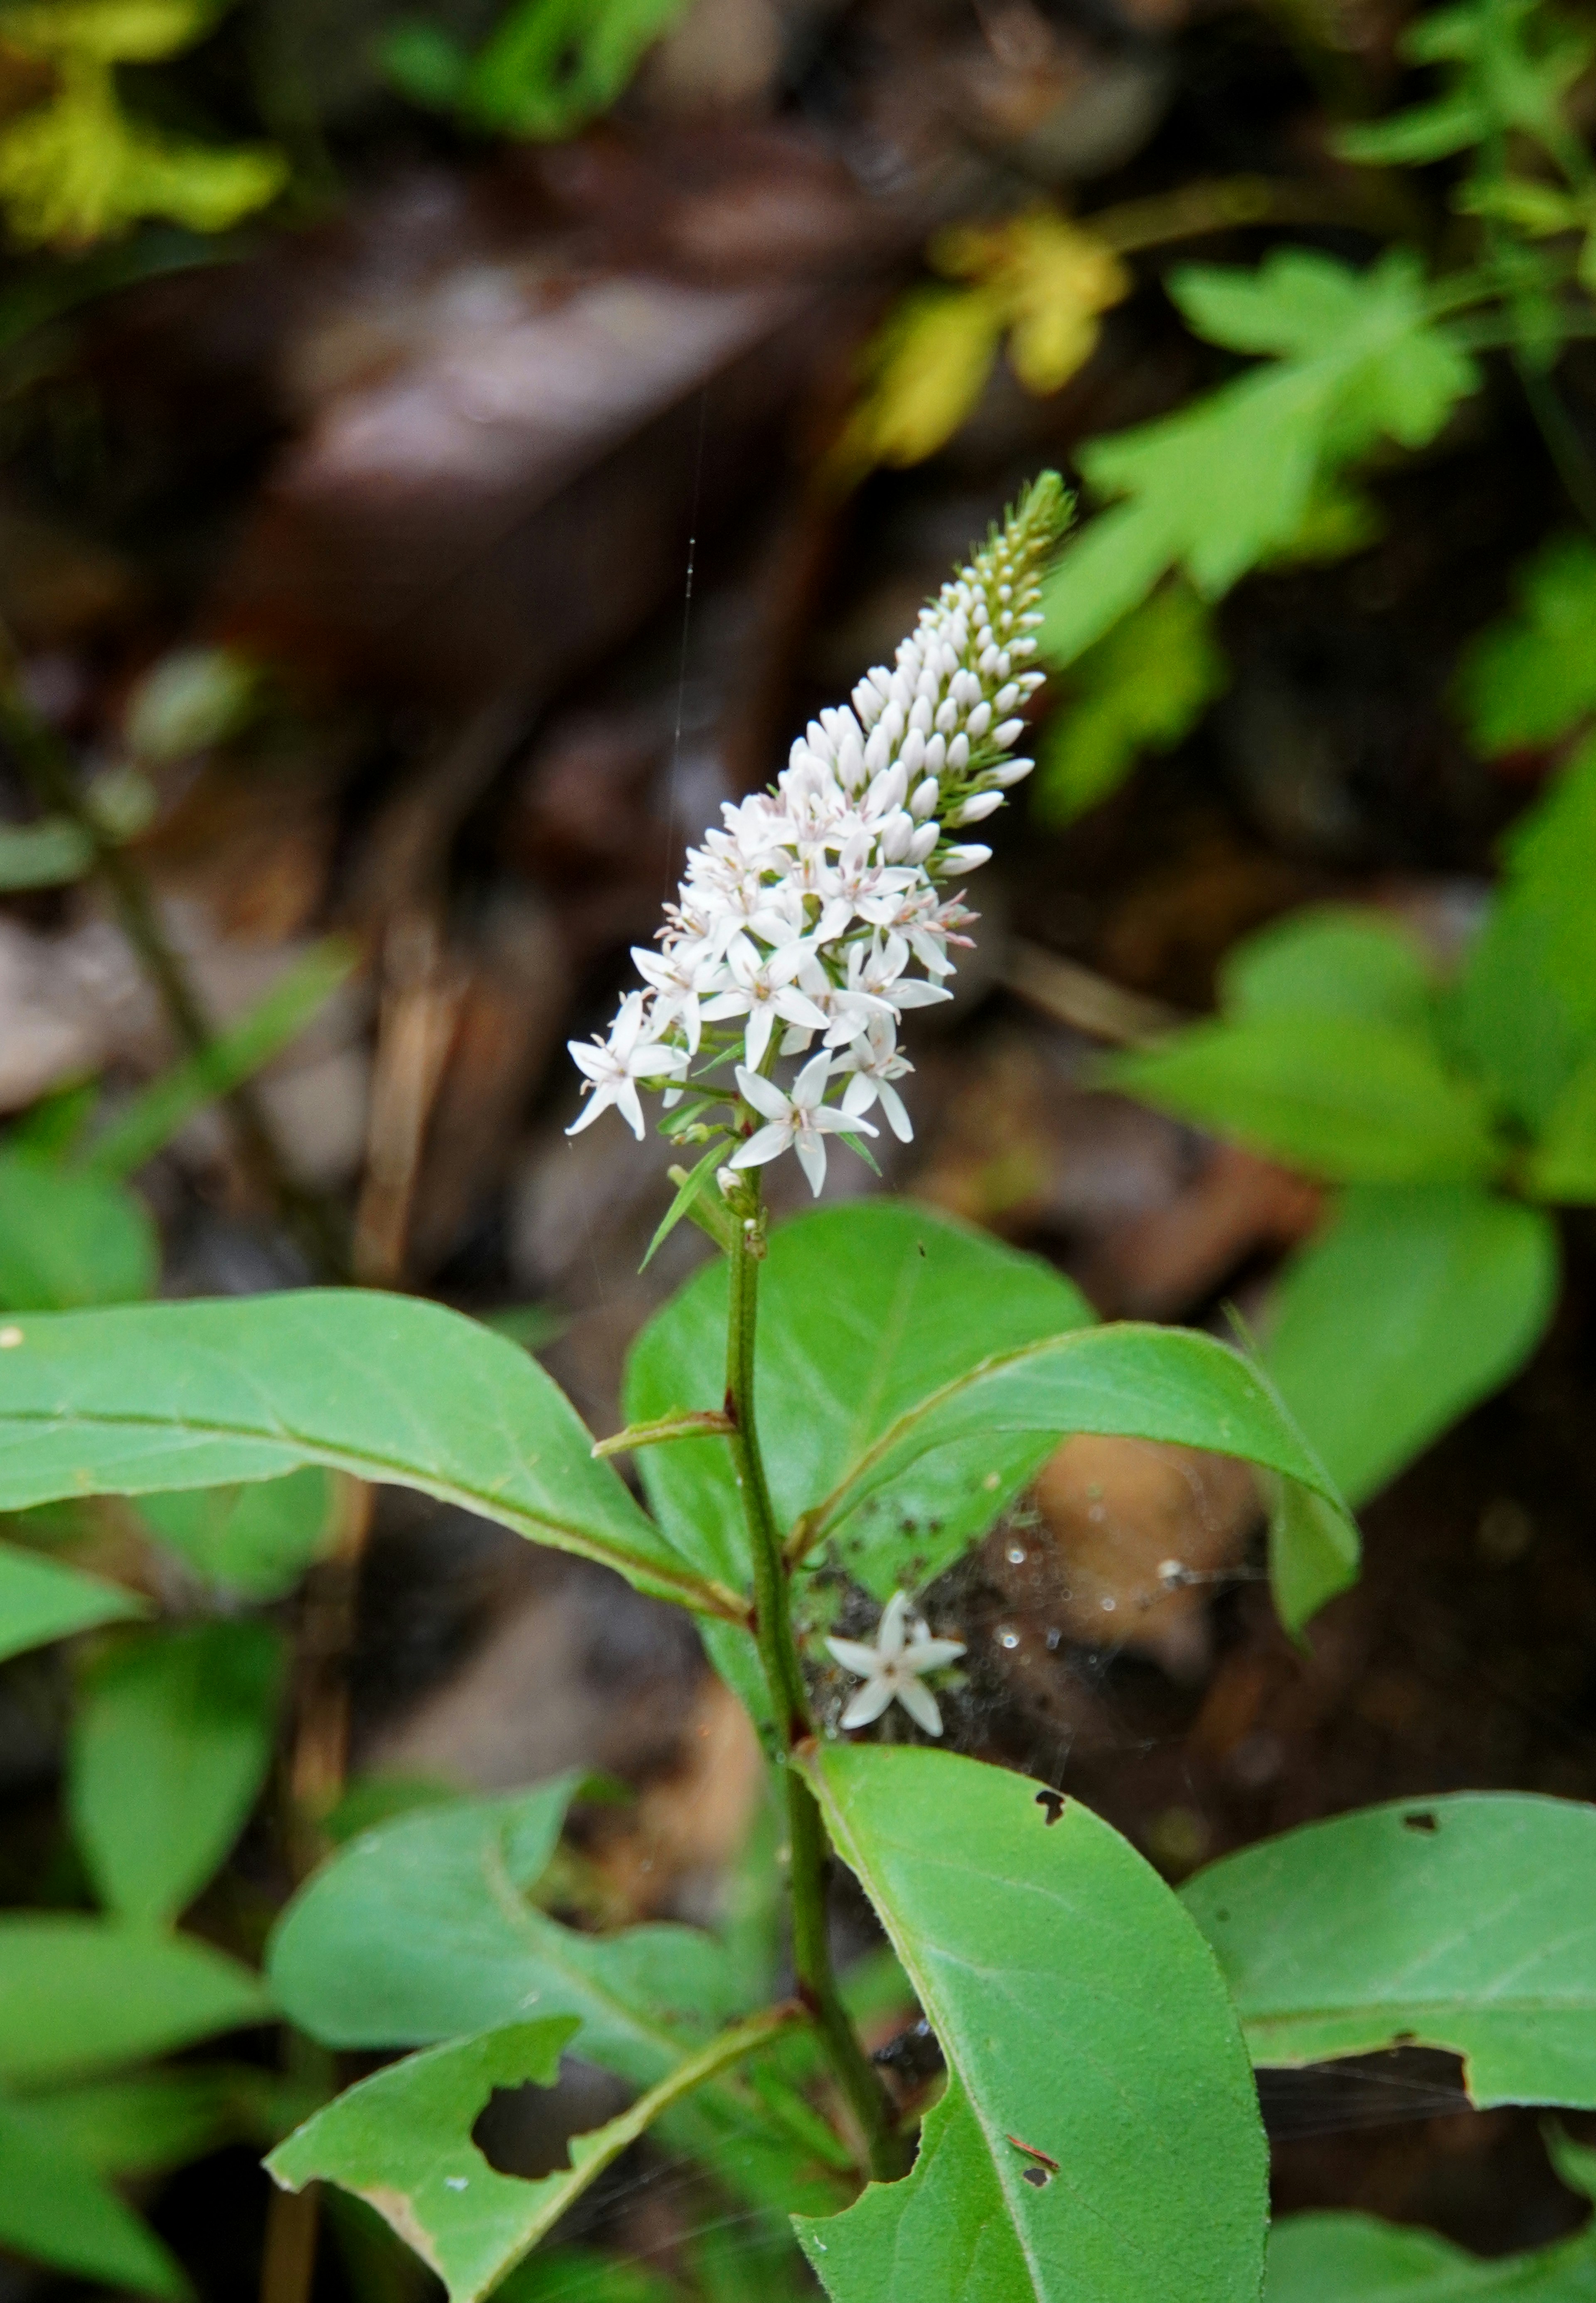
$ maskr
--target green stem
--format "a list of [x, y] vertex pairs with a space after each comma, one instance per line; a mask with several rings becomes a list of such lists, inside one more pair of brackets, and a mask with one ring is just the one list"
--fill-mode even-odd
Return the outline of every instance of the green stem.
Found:
[[809, 2012], [864, 2139], [870, 2173], [875, 2180], [891, 2181], [904, 2171], [904, 2159], [885, 2092], [843, 2008], [831, 1958], [826, 1905], [827, 1847], [818, 1807], [787, 1755], [814, 1732], [791, 1624], [789, 1580], [762, 1458], [755, 1407], [755, 1363], [758, 1270], [764, 1251], [757, 1181], [751, 1180], [739, 1196], [730, 1253], [730, 1297], [725, 1412], [734, 1426], [729, 1441], [750, 1540], [755, 1595], [755, 1632], [781, 1743], [788, 1810], [793, 1961], [798, 1995]]

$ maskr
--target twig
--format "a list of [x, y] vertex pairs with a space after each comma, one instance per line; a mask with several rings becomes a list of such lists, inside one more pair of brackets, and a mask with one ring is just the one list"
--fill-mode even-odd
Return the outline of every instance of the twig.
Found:
[[[106, 828], [79, 787], [72, 755], [63, 739], [31, 709], [22, 690], [19, 655], [10, 633], [0, 626], [0, 735], [28, 778], [42, 807], [70, 821], [82, 834], [94, 856], [95, 868], [113, 898], [124, 933], [160, 999], [171, 1027], [185, 1054], [205, 1059], [215, 1045], [212, 1028], [181, 959], [165, 933], [143, 874]], [[256, 1187], [300, 1227], [317, 1262], [332, 1272], [341, 1268], [342, 1257], [328, 1210], [293, 1183], [257, 1100], [248, 1086], [240, 1084], [224, 1099], [234, 1123], [243, 1160]]]
[[1005, 988], [1050, 1017], [1094, 1039], [1121, 1046], [1143, 1046], [1192, 1019], [1179, 1010], [1153, 999], [1127, 991], [1086, 967], [1026, 941], [1013, 945], [1009, 964], [1002, 979]]
[[464, 971], [448, 963], [440, 924], [432, 914], [413, 914], [393, 922], [384, 941], [383, 991], [371, 1103], [366, 1168], [357, 1214], [352, 1262], [359, 1284], [390, 1288], [401, 1284], [413, 1203], [428, 1120], [456, 1033], [465, 986]]

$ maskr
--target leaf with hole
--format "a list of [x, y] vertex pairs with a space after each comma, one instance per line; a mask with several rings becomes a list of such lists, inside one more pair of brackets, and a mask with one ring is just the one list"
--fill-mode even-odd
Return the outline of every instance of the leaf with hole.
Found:
[[329, 1289], [30, 1318], [19, 1321], [22, 1337], [0, 1363], [0, 1510], [96, 1491], [137, 1495], [274, 1478], [311, 1463], [413, 1488], [498, 1522], [529, 1538], [601, 1561], [653, 1594], [740, 1618], [740, 1603], [696, 1573], [635, 1504], [609, 1464], [592, 1461], [589, 1436], [559, 1388], [526, 1353], [473, 1322], [422, 1300], [393, 1295]]
[[314, 2179], [335, 2182], [376, 2207], [445, 2283], [450, 2303], [477, 2303], [570, 2209], [595, 2180], [675, 2102], [795, 2022], [797, 2011], [781, 2008], [749, 2019], [688, 2057], [626, 2111], [597, 2130], [570, 2138], [568, 2166], [534, 2180], [505, 2175], [491, 2166], [473, 2140], [473, 2128], [497, 2088], [553, 2084], [561, 2054], [578, 2026], [558, 2018], [519, 2023], [424, 2052], [361, 2081], [321, 2111], [273, 2153], [266, 2164], [278, 2183], [297, 2189]]
[[1460, 1794], [1380, 1806], [1297, 1829], [1207, 1866], [1182, 1888], [1182, 1901], [1214, 1946], [1257, 2063], [1296, 2065], [1413, 2043], [1459, 2054], [1470, 2096], [1480, 2108], [1507, 2102], [1596, 2106], [1596, 1807], [1521, 1794]]
[[[654, 1923], [600, 1937], [564, 1928], [534, 1905], [528, 1893], [546, 1868], [578, 1779], [567, 1775], [531, 1793], [429, 1807], [365, 1833], [340, 1852], [300, 1893], [278, 1923], [268, 1951], [273, 1989], [293, 2021], [328, 2046], [350, 2047], [421, 2044], [489, 2029], [536, 2012], [579, 2021], [581, 2054], [639, 2088], [653, 2086], [723, 2025], [747, 2012], [737, 1965], [711, 1935], [683, 1926]], [[733, 2187], [775, 2204], [797, 2196], [832, 2205], [836, 2178], [815, 2161], [808, 2131], [782, 2122], [780, 2095], [764, 2109], [734, 2081], [708, 2086], [667, 2117], [666, 2132], [676, 2147], [706, 2161]]]
[[1168, 1887], [1120, 1836], [1073, 1799], [1051, 1819], [1027, 1778], [933, 1749], [813, 1745], [801, 1764], [823, 1806], [833, 1843], [866, 1889], [949, 2062], [949, 2088], [926, 2122], [915, 2169], [899, 2183], [873, 2186], [840, 2217], [797, 2224], [810, 2262], [836, 2303], [1064, 2303], [1089, 2294], [1136, 2303], [1248, 2303], [1260, 2285], [1265, 2217], [1265, 2148], [1246, 2055], [1213, 1960]]
[[255, 1803], [271, 1762], [285, 1658], [280, 1634], [268, 1624], [237, 1619], [142, 1632], [110, 1651], [89, 1675], [72, 1726], [67, 1799], [75, 1838], [101, 1902], [126, 1919], [158, 1924], [176, 1919], [224, 1860]]

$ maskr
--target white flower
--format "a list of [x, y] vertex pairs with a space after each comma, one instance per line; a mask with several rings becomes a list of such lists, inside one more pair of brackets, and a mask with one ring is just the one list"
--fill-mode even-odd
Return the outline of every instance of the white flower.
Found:
[[645, 994], [635, 991], [625, 996], [606, 1042], [568, 1042], [570, 1053], [592, 1084], [590, 1101], [576, 1122], [565, 1132], [570, 1136], [583, 1131], [612, 1103], [641, 1141], [645, 1125], [636, 1084], [640, 1080], [658, 1081], [680, 1076], [688, 1061], [687, 1051], [662, 1045], [654, 1035], [658, 1026], [645, 1008]]
[[933, 1637], [920, 1618], [910, 1619], [908, 1595], [897, 1591], [882, 1614], [874, 1644], [828, 1637], [825, 1643], [832, 1655], [846, 1670], [865, 1681], [842, 1714], [840, 1725], [846, 1731], [864, 1726], [878, 1719], [896, 1700], [927, 1734], [940, 1737], [943, 1725], [935, 1699], [922, 1683], [921, 1675], [951, 1663], [967, 1652], [964, 1641]]
[[746, 1015], [745, 1052], [747, 1064], [753, 1071], [763, 1062], [776, 1020], [809, 1030], [824, 1030], [828, 1018], [795, 983], [811, 954], [808, 944], [793, 941], [763, 957], [747, 934], [739, 934], [726, 955], [730, 983], [702, 1006], [705, 1020], [714, 1021]]
[[892, 1021], [874, 1017], [870, 1022], [862, 1041], [857, 1039], [837, 1066], [840, 1071], [852, 1073], [841, 1100], [841, 1109], [852, 1118], [861, 1117], [879, 1099], [884, 1118], [899, 1142], [909, 1143], [914, 1133], [906, 1109], [892, 1083], [914, 1068], [897, 1050]]
[[807, 1062], [796, 1078], [790, 1098], [772, 1083], [739, 1065], [736, 1077], [742, 1098], [770, 1122], [739, 1148], [729, 1163], [736, 1169], [764, 1165], [790, 1148], [794, 1149], [815, 1196], [820, 1194], [826, 1172], [825, 1134], [856, 1131], [874, 1135], [877, 1129], [823, 1103], [825, 1086], [832, 1068], [830, 1056], [823, 1050]]
[[[732, 1168], [756, 1168], [791, 1148], [817, 1194], [825, 1174], [825, 1135], [850, 1131], [876, 1101], [895, 1134], [908, 1141], [908, 1119], [891, 1084], [908, 1068], [895, 1042], [903, 1012], [950, 997], [945, 983], [972, 917], [951, 889], [991, 851], [961, 834], [984, 822], [1032, 764], [1013, 754], [1043, 674], [1029, 668], [1045, 565], [1068, 508], [1060, 481], [1045, 475], [922, 613], [890, 666], [869, 671], [847, 706], [822, 711], [796, 742], [773, 789], [730, 804], [693, 849], [656, 954], [635, 955], [649, 993], [628, 995], [607, 1042], [572, 1048], [595, 1092], [573, 1134], [613, 1103], [640, 1135], [639, 1082], [660, 1085], [668, 1105], [699, 1089], [691, 1138], [742, 1137], [751, 1111], [768, 1123], [729, 1152]], [[776, 1058], [803, 1064], [789, 1093], [766, 1075]], [[738, 1100], [721, 1086], [725, 1060], [741, 1053]]]

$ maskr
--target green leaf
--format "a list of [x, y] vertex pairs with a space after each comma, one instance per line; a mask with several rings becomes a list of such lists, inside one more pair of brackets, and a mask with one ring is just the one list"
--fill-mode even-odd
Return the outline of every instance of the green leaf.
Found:
[[1107, 797], [1121, 783], [1144, 752], [1167, 752], [1181, 741], [1229, 683], [1229, 669], [1214, 634], [1212, 610], [1179, 580], [1164, 586], [1085, 653], [1072, 668], [1067, 701], [1052, 720], [1043, 740], [1034, 787], [1037, 820], [1049, 824], [1065, 823]]
[[1596, 2106], [1596, 1807], [1520, 1794], [1461, 1794], [1380, 1806], [1292, 1831], [1209, 1866], [1184, 1885], [1181, 1898], [1216, 1950], [1257, 2063], [1296, 2065], [1412, 2042], [1459, 2054], [1470, 2097], [1482, 2108], [1507, 2101]]
[[1287, 249], [1270, 255], [1253, 274], [1189, 266], [1172, 275], [1171, 292], [1195, 329], [1235, 349], [1284, 356], [1149, 426], [1086, 443], [1077, 460], [1094, 492], [1127, 502], [1096, 519], [1060, 556], [1044, 592], [1043, 653], [1056, 664], [1071, 662], [1137, 603], [1169, 568], [1182, 567], [1201, 595], [1218, 598], [1251, 568], [1291, 546], [1327, 480], [1387, 436], [1411, 449], [1436, 436], [1457, 401], [1479, 387], [1474, 362], [1430, 323], [1422, 274], [1407, 251], [1392, 250], [1363, 274], [1316, 251]]
[[1470, 1407], [1509, 1379], [1533, 1350], [1555, 1308], [1559, 1278], [1556, 1227], [1538, 1211], [1466, 1185], [1356, 1187], [1346, 1192], [1326, 1227], [1290, 1261], [1276, 1294], [1265, 1362], [1292, 1411], [1338, 1484], [1355, 1505], [1374, 1493]]
[[384, 62], [399, 87], [416, 102], [456, 111], [468, 123], [486, 131], [534, 139], [563, 139], [607, 109], [621, 96], [646, 51], [680, 13], [686, 0], [512, 0], [489, 39], [472, 60], [443, 30], [419, 21], [400, 27], [384, 46]]
[[1361, 1545], [1355, 1525], [1322, 1497], [1292, 1481], [1271, 1483], [1269, 1561], [1271, 1594], [1282, 1626], [1296, 1639], [1307, 1623], [1330, 1599], [1356, 1582], [1361, 1558]]
[[393, 1295], [328, 1289], [23, 1319], [22, 1342], [9, 1353], [0, 1407], [0, 1510], [96, 1491], [136, 1495], [273, 1478], [311, 1463], [413, 1488], [483, 1514], [529, 1537], [612, 1565], [644, 1590], [739, 1618], [739, 1603], [695, 1573], [637, 1506], [611, 1467], [591, 1460], [589, 1437], [553, 1380], [519, 1348], [441, 1306]]
[[1583, 746], [1539, 804], [1515, 824], [1505, 843], [1505, 877], [1470, 957], [1455, 1002], [1455, 1025], [1462, 1043], [1505, 1104], [1535, 1135], [1542, 1133], [1570, 1079], [1596, 1043], [1596, 907], [1589, 898], [1596, 875], [1596, 740]]
[[1144, 1050], [1110, 1058], [1098, 1067], [1101, 1083], [1328, 1180], [1385, 1184], [1474, 1180], [1490, 1174], [1499, 1158], [1480, 1095], [1472, 1083], [1445, 1068], [1431, 1040], [1421, 1033], [1361, 1017], [1318, 1012], [1283, 1013], [1271, 1008], [1251, 1016], [1197, 1025]]
[[162, 2299], [162, 2303], [182, 2303], [190, 2293], [183, 2272], [164, 2246], [96, 2172], [25, 2105], [0, 2103], [0, 2247], [114, 2290]]
[[67, 817], [51, 817], [29, 824], [0, 826], [0, 890], [5, 892], [68, 885], [82, 878], [92, 869], [95, 858], [93, 845], [87, 832]]
[[1580, 723], [1596, 705], [1596, 544], [1584, 536], [1564, 536], [1549, 543], [1518, 572], [1518, 612], [1477, 637], [1465, 654], [1457, 684], [1457, 702], [1472, 742], [1488, 757], [1525, 747], [1554, 743]]
[[148, 1612], [143, 1600], [113, 1584], [8, 1546], [0, 1546], [0, 1660], [106, 1623], [135, 1617]]
[[494, 2292], [494, 2303], [680, 2303], [680, 2291], [673, 2282], [640, 2261], [607, 2255], [589, 2247], [565, 2245], [538, 2249], [514, 2270]]
[[248, 1484], [141, 1496], [137, 1511], [164, 1545], [179, 1555], [199, 1577], [253, 1601], [267, 1601], [285, 1595], [325, 1549], [337, 1527], [339, 1489], [327, 1471], [313, 1464], [286, 1476]]
[[272, 1759], [284, 1659], [282, 1636], [260, 1622], [233, 1620], [142, 1632], [108, 1654], [88, 1681], [72, 1723], [68, 1801], [75, 1836], [100, 1901], [125, 1919], [154, 1925], [173, 1919], [190, 1904], [224, 1860], [255, 1803]]
[[[1042, 1263], [911, 1202], [875, 1200], [811, 1214], [773, 1232], [760, 1280], [758, 1408], [764, 1464], [779, 1518], [789, 1526], [846, 1479], [850, 1466], [926, 1396], [991, 1355], [1090, 1322], [1094, 1315], [1076, 1289]], [[1005, 1441], [988, 1433], [942, 1452], [884, 1497], [872, 1523], [848, 1529], [842, 1547], [850, 1573], [883, 1601], [905, 1575], [928, 1581], [992, 1523], [1050, 1451], [1034, 1434]], [[727, 1269], [720, 1261], [701, 1270], [639, 1336], [629, 1361], [623, 1402], [629, 1424], [722, 1403], [725, 1381]], [[749, 1583], [744, 1519], [724, 1440], [679, 1440], [638, 1458], [638, 1471], [658, 1521], [700, 1570], [742, 1590]]]
[[[647, 1924], [600, 1938], [563, 1927], [536, 1907], [526, 1894], [546, 1867], [577, 1779], [566, 1776], [532, 1793], [429, 1808], [370, 1830], [342, 1850], [289, 1905], [270, 1942], [268, 1964], [274, 1993], [294, 2022], [331, 2046], [418, 2045], [500, 2026], [535, 2010], [580, 2021], [580, 2053], [641, 2088], [654, 2085], [719, 2027], [746, 2012], [738, 1968], [713, 1936], [688, 1927]], [[671, 2115], [665, 2130], [677, 2147], [708, 2161], [731, 2186], [773, 2202], [832, 2204], [835, 2181], [753, 2098], [713, 2086]]]
[[1596, 2255], [1585, 2232], [1526, 2254], [1482, 2259], [1423, 2229], [1389, 2224], [1355, 2212], [1324, 2212], [1288, 2216], [1271, 2230], [1263, 2303], [1466, 2303], [1466, 2298], [1499, 2299], [1500, 2303], [1591, 2303], [1596, 2297]]
[[801, 2018], [791, 2005], [755, 2016], [686, 2060], [627, 2111], [594, 2131], [570, 2138], [568, 2167], [532, 2181], [502, 2175], [491, 2167], [472, 2141], [472, 2128], [496, 2088], [554, 2082], [561, 2052], [578, 2027], [557, 2019], [522, 2023], [425, 2052], [362, 2081], [317, 2113], [266, 2163], [276, 2181], [295, 2189], [317, 2178], [335, 2182], [376, 2207], [444, 2282], [451, 2303], [477, 2303], [562, 2217], [590, 2184], [676, 2102]]
[[1246, 2058], [1218, 1975], [1170, 1890], [1119, 1835], [1074, 1800], [1062, 1805], [1026, 1778], [933, 1749], [813, 1746], [803, 1767], [822, 1802], [834, 1845], [866, 1888], [949, 2061], [949, 2089], [926, 2122], [916, 2169], [899, 2184], [872, 2186], [843, 2216], [797, 2225], [808, 2258], [837, 2303], [969, 2303], [1106, 2296], [1123, 2303], [1243, 2303], [1259, 2290], [1265, 2215], [1265, 2149]]
[[244, 1017], [219, 1035], [200, 1053], [189, 1058], [142, 1090], [91, 1146], [83, 1165], [94, 1176], [120, 1178], [131, 1174], [155, 1156], [196, 1112], [235, 1089], [299, 1036], [329, 997], [352, 973], [360, 957], [354, 946], [341, 939], [327, 938], [291, 966]]
[[1525, 1185], [1534, 1196], [1550, 1202], [1575, 1204], [1596, 1203], [1596, 1052], [1595, 1049], [1571, 1077], [1550, 1110], [1541, 1140], [1532, 1153], [1525, 1172]]
[[30, 2095], [25, 2103], [26, 2116], [38, 2137], [103, 2174], [136, 2175], [160, 2173], [200, 2155], [240, 2133], [242, 2124], [234, 2069], [202, 2066], [151, 2071]]
[[135, 1195], [115, 1185], [23, 1154], [0, 1152], [0, 1306], [7, 1310], [66, 1310], [138, 1300], [153, 1293], [159, 1273], [159, 1244], [151, 1218]]
[[1428, 1031], [1432, 1022], [1432, 983], [1414, 938], [1394, 922], [1368, 908], [1327, 905], [1296, 911], [1241, 941], [1226, 957], [1220, 970], [1220, 1003], [1228, 1015], [1250, 1020], [1266, 1017], [1310, 1015], [1367, 1020], [1407, 1031]]
[[272, 2005], [259, 1978], [202, 1942], [72, 1913], [34, 1914], [0, 1913], [0, 2079], [26, 2083], [47, 2081], [165, 2052], [208, 2036], [270, 2020]]

